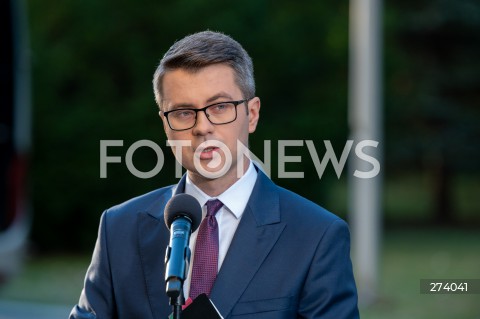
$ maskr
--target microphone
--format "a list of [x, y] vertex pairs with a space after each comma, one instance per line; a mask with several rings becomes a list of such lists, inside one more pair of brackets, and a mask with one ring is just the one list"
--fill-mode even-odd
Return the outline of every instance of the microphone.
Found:
[[199, 203], [193, 196], [183, 193], [174, 196], [170, 199], [165, 208], [164, 217], [166, 225], [170, 231], [170, 241], [166, 251], [165, 261], [166, 267], [165, 276], [167, 296], [172, 300], [182, 298], [181, 293], [184, 281], [187, 276], [191, 253], [189, 246], [189, 241], [191, 233], [197, 229], [200, 223], [202, 215], [202, 210]]

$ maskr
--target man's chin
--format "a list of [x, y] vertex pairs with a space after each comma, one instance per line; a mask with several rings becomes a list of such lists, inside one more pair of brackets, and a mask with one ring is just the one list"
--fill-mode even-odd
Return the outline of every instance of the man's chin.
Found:
[[227, 172], [217, 169], [212, 169], [207, 166], [203, 166], [199, 169], [188, 170], [190, 175], [191, 173], [194, 177], [209, 180], [215, 180], [220, 178], [227, 174], [225, 173]]

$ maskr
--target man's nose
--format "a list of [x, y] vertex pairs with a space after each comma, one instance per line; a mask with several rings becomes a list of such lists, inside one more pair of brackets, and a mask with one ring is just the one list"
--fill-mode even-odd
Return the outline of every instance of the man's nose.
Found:
[[212, 132], [213, 128], [214, 125], [211, 123], [207, 117], [207, 114], [203, 111], [199, 112], [197, 112], [197, 116], [196, 123], [192, 130], [193, 135], [205, 135]]

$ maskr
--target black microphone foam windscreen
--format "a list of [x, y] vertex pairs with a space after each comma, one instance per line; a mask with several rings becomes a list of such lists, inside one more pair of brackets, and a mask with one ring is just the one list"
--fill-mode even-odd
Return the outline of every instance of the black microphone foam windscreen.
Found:
[[194, 232], [198, 227], [201, 221], [202, 215], [202, 210], [199, 203], [193, 196], [183, 193], [174, 196], [169, 200], [165, 208], [164, 215], [165, 222], [169, 230], [171, 225], [175, 219], [181, 217], [185, 217], [191, 220], [191, 231]]

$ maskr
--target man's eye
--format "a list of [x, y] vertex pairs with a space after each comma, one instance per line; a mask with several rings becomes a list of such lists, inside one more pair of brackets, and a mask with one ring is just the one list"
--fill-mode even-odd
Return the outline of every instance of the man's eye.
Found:
[[220, 113], [225, 111], [227, 110], [232, 106], [228, 103], [221, 103], [223, 104], [218, 104], [214, 105], [210, 108], [212, 113]]
[[183, 119], [193, 117], [195, 112], [194, 112], [190, 110], [179, 110], [172, 113], [172, 115], [176, 118]]

